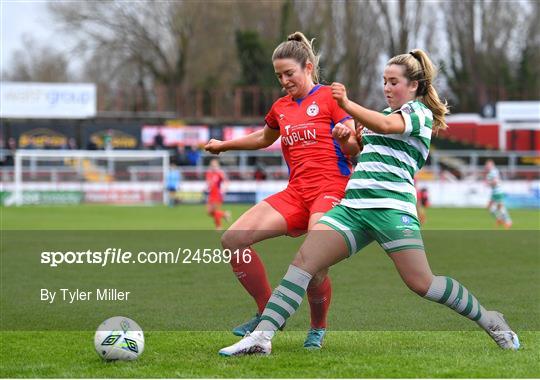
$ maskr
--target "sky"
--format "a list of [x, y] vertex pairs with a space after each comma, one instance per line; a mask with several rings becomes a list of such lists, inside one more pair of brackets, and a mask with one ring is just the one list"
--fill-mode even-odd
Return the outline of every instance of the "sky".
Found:
[[41, 44], [50, 45], [58, 48], [61, 44], [55, 31], [47, 10], [47, 1], [4, 0], [0, 0], [1, 27], [0, 64], [0, 73], [7, 69], [11, 66], [12, 53], [23, 46], [22, 38], [24, 34], [28, 34]]

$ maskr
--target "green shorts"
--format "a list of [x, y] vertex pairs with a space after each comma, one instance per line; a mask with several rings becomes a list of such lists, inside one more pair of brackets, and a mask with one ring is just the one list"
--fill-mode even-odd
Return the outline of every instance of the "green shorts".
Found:
[[318, 222], [329, 226], [341, 234], [347, 243], [350, 255], [354, 254], [375, 240], [387, 253], [391, 253], [407, 249], [417, 249], [424, 250], [423, 240], [421, 235], [419, 222], [417, 217], [396, 209], [357, 209], [346, 207], [342, 205], [338, 205], [325, 214]]
[[501, 203], [504, 201], [505, 195], [505, 194], [501, 192], [496, 192], [498, 193], [493, 192], [491, 195], [491, 201], [497, 203]]

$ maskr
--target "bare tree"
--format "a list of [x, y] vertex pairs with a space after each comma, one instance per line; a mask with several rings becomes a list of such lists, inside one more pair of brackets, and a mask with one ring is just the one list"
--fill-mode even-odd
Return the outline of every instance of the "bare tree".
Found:
[[280, 24], [279, 41], [285, 40], [287, 36], [291, 33], [300, 29], [300, 22], [298, 16], [299, 16], [295, 9], [295, 0], [284, 0], [281, 8], [280, 19]]
[[117, 89], [135, 87], [147, 97], [142, 101], [146, 104], [155, 86], [163, 86], [167, 89], [168, 109], [178, 108], [178, 96], [189, 97], [187, 88], [206, 88], [228, 86], [237, 81], [239, 68], [235, 46], [235, 31], [248, 29], [257, 31], [266, 40], [275, 41], [279, 31], [279, 14], [281, 2], [267, 0], [255, 2], [245, 0], [215, 1], [210, 2], [193, 0], [149, 2], [130, 2], [109, 0], [96, 2], [55, 2], [50, 5], [51, 10], [66, 31], [76, 40], [77, 52], [86, 56], [86, 75], [95, 81], [108, 86], [115, 84]]
[[3, 79], [14, 81], [53, 82], [68, 82], [72, 79], [69, 70], [69, 63], [67, 58], [64, 54], [49, 47], [43, 46], [38, 43], [27, 35], [24, 35], [22, 43], [23, 47], [14, 51], [11, 64], [10, 69], [2, 74]]
[[186, 79], [191, 85], [207, 87], [211, 85], [216, 87], [229, 86], [239, 82], [240, 68], [236, 43], [236, 31], [252, 31], [257, 33], [267, 46], [265, 50], [266, 56], [260, 58], [271, 62], [271, 52], [278, 39], [280, 24], [281, 1], [264, 1], [230, 0], [228, 1], [211, 1], [201, 12], [202, 17], [197, 19], [192, 23], [193, 37], [195, 43], [190, 46], [190, 54], [186, 69], [188, 74]]
[[407, 50], [420, 44], [418, 40], [419, 33], [424, 21], [428, 19], [425, 15], [425, 1], [419, 0], [399, 0], [395, 1], [381, 0], [377, 0], [376, 3], [379, 15], [375, 16], [379, 21], [381, 28], [384, 32], [386, 49], [390, 57], [407, 52]]
[[532, 6], [530, 1], [511, 2], [501, 1], [476, 0], [476, 1], [444, 3], [444, 9], [446, 20], [446, 33], [449, 44], [448, 64], [445, 73], [450, 87], [454, 95], [454, 102], [460, 111], [479, 112], [483, 104], [512, 97], [509, 92], [514, 85], [518, 65], [523, 53], [525, 42], [523, 32], [527, 25], [538, 22], [522, 11]]
[[309, 37], [316, 37], [316, 46], [320, 47], [322, 73], [323, 80], [329, 82], [337, 80], [344, 82], [348, 87], [351, 98], [370, 106], [381, 106], [380, 88], [378, 84], [381, 80], [380, 58], [384, 47], [383, 35], [378, 23], [372, 21], [377, 18], [377, 10], [372, 2], [360, 2], [351, 0], [343, 1], [323, 1], [313, 2], [299, 1], [295, 2], [295, 8], [299, 16], [300, 23]]
[[521, 58], [517, 75], [517, 82], [515, 87], [516, 93], [513, 98], [522, 99], [531, 99], [540, 100], [540, 25], [538, 21], [540, 18], [540, 2], [534, 0], [530, 5], [530, 11], [525, 22], [526, 30], [522, 32], [525, 37], [524, 46], [521, 54]]
[[[483, 103], [514, 96], [519, 91], [530, 93], [532, 86], [526, 87], [516, 80], [520, 75], [527, 78], [528, 83], [537, 83], [538, 72], [537, 65], [538, 28], [534, 26], [539, 4], [531, 0], [518, 0], [519, 8], [510, 2], [495, 0], [481, 0], [461, 2], [427, 2], [419, 0], [371, 1], [342, 0], [324, 1], [290, 0], [253, 2], [244, 0], [202, 2], [191, 0], [167, 2], [126, 2], [113, 0], [98, 2], [53, 2], [50, 7], [66, 32], [76, 40], [77, 52], [86, 58], [85, 77], [115, 88], [138, 88], [144, 105], [155, 100], [153, 90], [156, 85], [165, 87], [169, 110], [178, 107], [178, 87], [184, 86], [184, 98], [189, 95], [185, 88], [204, 88], [207, 92], [237, 84], [241, 75], [235, 36], [242, 31], [252, 31], [260, 37], [258, 51], [269, 60], [272, 48], [290, 33], [300, 29], [309, 37], [316, 38], [315, 46], [321, 51], [322, 81], [340, 80], [348, 84], [351, 97], [370, 105], [380, 105], [379, 83], [384, 59], [416, 47], [425, 48], [434, 58], [443, 57], [445, 79], [453, 94], [457, 110], [478, 110]], [[436, 32], [440, 25], [446, 25], [443, 38]]]
[[92, 74], [99, 77], [102, 82], [111, 83], [111, 79], [124, 76], [143, 86], [146, 75], [152, 82], [167, 86], [169, 103], [175, 104], [176, 93], [175, 87], [181, 84], [185, 77], [191, 42], [193, 22], [199, 17], [197, 12], [203, 5], [196, 2], [156, 2], [152, 3], [142, 2], [99, 1], [101, 2], [53, 2], [48, 6], [65, 31], [77, 40], [77, 51], [88, 56], [88, 65], [94, 62], [105, 71], [88, 70]]
[[344, 75], [347, 81], [353, 85], [351, 95], [368, 105], [376, 105], [380, 107], [383, 105], [381, 93], [382, 85], [382, 76], [380, 60], [384, 38], [384, 33], [376, 23], [372, 22], [377, 16], [376, 10], [371, 2], [365, 3], [361, 3], [348, 0], [345, 3], [345, 21], [343, 24], [343, 29], [346, 57], [343, 61], [344, 67]]

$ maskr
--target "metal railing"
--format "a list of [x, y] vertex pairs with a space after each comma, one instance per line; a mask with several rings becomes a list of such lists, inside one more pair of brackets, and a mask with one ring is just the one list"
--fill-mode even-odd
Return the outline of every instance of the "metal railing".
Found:
[[[451, 150], [435, 150], [430, 153], [428, 161], [420, 174], [422, 178], [430, 180], [447, 179], [453, 177], [457, 179], [481, 179], [484, 174], [484, 164], [487, 159], [493, 159], [497, 165], [503, 179], [511, 180], [516, 179], [540, 179], [540, 152], [530, 151], [501, 152], [497, 151]], [[261, 151], [242, 151], [240, 152], [227, 152], [218, 156], [222, 164], [222, 168], [231, 180], [251, 180], [255, 178], [256, 172], [261, 170], [265, 173], [268, 180], [277, 179], [288, 179], [288, 168], [281, 152]], [[84, 181], [81, 171], [75, 167], [66, 165], [64, 161], [58, 160], [55, 165], [43, 163], [38, 164], [34, 162], [22, 168], [21, 174], [24, 181], [41, 181], [48, 182], [71, 181]], [[154, 180], [162, 180], [163, 167], [159, 165], [130, 165], [116, 177], [122, 180], [132, 182]], [[186, 181], [195, 180], [203, 180], [207, 167], [208, 161], [216, 156], [204, 153], [199, 158], [197, 165], [178, 167]], [[14, 182], [14, 167], [10, 166], [0, 167], [0, 176], [2, 183]]]
[[453, 172], [457, 172], [459, 178], [468, 179], [480, 179], [483, 175], [485, 162], [489, 159], [494, 160], [504, 180], [505, 179], [540, 179], [540, 152], [532, 151], [508, 151], [510, 152], [471, 150], [433, 150], [430, 154], [425, 170], [431, 171], [434, 175], [434, 179], [439, 179], [445, 166]]

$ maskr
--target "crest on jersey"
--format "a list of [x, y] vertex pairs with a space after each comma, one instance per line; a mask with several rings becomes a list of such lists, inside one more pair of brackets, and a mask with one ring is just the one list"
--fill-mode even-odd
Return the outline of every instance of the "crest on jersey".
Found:
[[307, 115], [312, 117], [318, 115], [319, 111], [319, 109], [318, 105], [314, 102], [312, 104], [308, 106], [306, 111]]
[[405, 216], [405, 215], [401, 217], [401, 219], [402, 223], [407, 224], [409, 224], [411, 222], [411, 218], [409, 216]]

